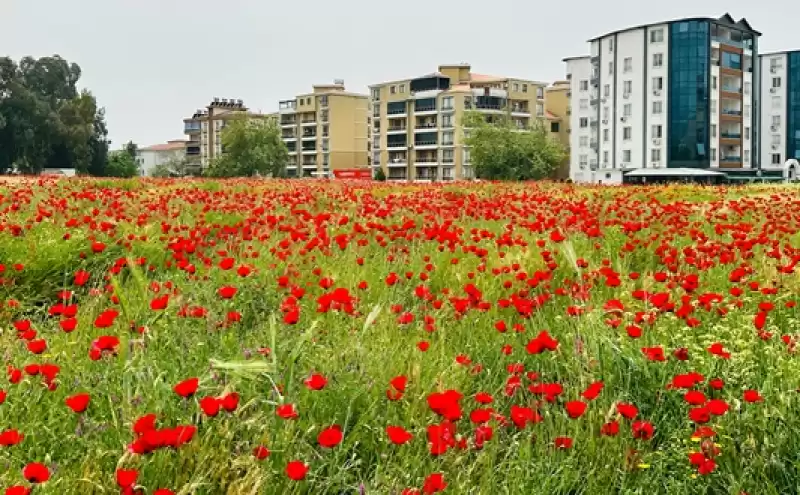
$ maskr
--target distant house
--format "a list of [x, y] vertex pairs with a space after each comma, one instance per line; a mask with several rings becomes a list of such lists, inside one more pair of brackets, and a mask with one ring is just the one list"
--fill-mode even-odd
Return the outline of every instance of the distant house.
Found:
[[155, 167], [162, 164], [177, 160], [182, 160], [185, 156], [186, 141], [182, 140], [172, 140], [164, 144], [160, 144], [138, 149], [136, 160], [140, 170], [140, 174], [144, 176], [149, 176]]
[[74, 177], [76, 174], [76, 170], [73, 168], [46, 168], [42, 170], [40, 175], [51, 176]]

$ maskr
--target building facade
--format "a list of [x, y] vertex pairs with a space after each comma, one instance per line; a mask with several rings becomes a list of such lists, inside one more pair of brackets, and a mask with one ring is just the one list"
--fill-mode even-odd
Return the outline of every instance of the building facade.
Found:
[[762, 80], [760, 94], [761, 164], [764, 169], [783, 169], [788, 160], [800, 160], [800, 50], [764, 54], [759, 57]]
[[758, 114], [756, 105], [758, 90], [757, 40], [760, 35], [743, 19], [735, 21], [728, 13], [719, 18], [692, 18], [634, 27], [618, 31], [590, 40], [590, 56], [565, 59], [571, 95], [570, 178], [578, 182], [622, 183], [624, 172], [642, 168], [715, 169], [731, 173], [754, 171], [758, 165]]
[[188, 138], [185, 147], [185, 155], [189, 164], [194, 166], [201, 170], [206, 169], [213, 158], [223, 153], [223, 147], [221, 141], [221, 134], [230, 119], [240, 117], [245, 115], [256, 118], [268, 118], [273, 115], [250, 112], [241, 99], [214, 98], [205, 108], [197, 110], [191, 117], [184, 119], [184, 132]]
[[172, 140], [164, 144], [160, 144], [138, 149], [137, 152], [136, 161], [142, 176], [150, 176], [155, 168], [160, 165], [185, 159], [187, 141], [181, 140]]
[[287, 146], [292, 161], [286, 172], [291, 177], [330, 176], [334, 170], [369, 168], [369, 100], [368, 95], [346, 92], [343, 81], [337, 81], [331, 85], [314, 85], [312, 93], [302, 94], [292, 99], [279, 102], [279, 120], [283, 139]]
[[492, 76], [473, 73], [469, 64], [440, 65], [437, 72], [419, 77], [386, 82], [370, 86], [372, 113], [371, 133], [372, 167], [382, 169], [388, 180], [429, 181], [442, 181], [473, 178], [474, 174], [468, 148], [464, 144], [464, 135], [461, 123], [465, 111], [474, 110], [488, 115], [506, 115], [521, 128], [528, 127], [534, 119], [545, 117], [545, 83], [502, 76]]
[[553, 179], [561, 180], [569, 178], [569, 166], [570, 136], [571, 132], [570, 125], [570, 85], [569, 81], [555, 81], [553, 84], [545, 89], [545, 114], [551, 137], [555, 139], [561, 143], [568, 155], [564, 163], [560, 165], [554, 172]]

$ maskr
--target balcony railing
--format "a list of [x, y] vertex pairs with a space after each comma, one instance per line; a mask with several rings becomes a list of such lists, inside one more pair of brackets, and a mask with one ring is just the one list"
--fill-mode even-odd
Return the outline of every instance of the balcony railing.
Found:
[[479, 109], [492, 110], [501, 110], [504, 108], [500, 105], [484, 104], [477, 103], [476, 105], [475, 103], [475, 108]]
[[418, 122], [414, 129], [434, 129], [438, 126], [436, 122], [425, 122], [423, 123], [419, 123]]
[[741, 93], [742, 89], [738, 87], [730, 86], [722, 86], [721, 89], [722, 91], [732, 93]]
[[721, 132], [720, 137], [726, 139], [740, 139], [742, 134], [738, 133], [722, 133]]
[[314, 123], [318, 122], [314, 119], [304, 119], [300, 122], [303, 124], [308, 124]]
[[732, 110], [724, 109], [720, 112], [725, 115], [741, 116], [742, 114], [743, 113], [739, 110]]
[[295, 125], [296, 125], [296, 120], [281, 120], [280, 125], [284, 126]]
[[727, 157], [722, 157], [720, 161], [723, 162], [740, 162], [742, 161], [741, 157], [737, 156], [725, 156]]
[[387, 115], [392, 115], [405, 114], [407, 110], [404, 106], [401, 110], [401, 108], [387, 109]]
[[718, 36], [713, 36], [711, 41], [716, 41], [720, 43], [740, 48], [744, 48], [744, 44], [740, 41], [736, 41], [731, 39]]
[[436, 111], [436, 107], [434, 106], [423, 106], [419, 107], [415, 107], [414, 111], [417, 113], [424, 112]]
[[186, 125], [184, 128], [184, 133], [187, 134], [191, 133], [200, 132], [201, 128], [199, 124], [197, 125]]
[[406, 131], [407, 127], [403, 126], [397, 126], [391, 127], [391, 126], [387, 128], [387, 131], [394, 132], [399, 132]]
[[415, 146], [427, 146], [436, 145], [438, 141], [434, 140], [421, 140], [419, 141], [415, 141]]

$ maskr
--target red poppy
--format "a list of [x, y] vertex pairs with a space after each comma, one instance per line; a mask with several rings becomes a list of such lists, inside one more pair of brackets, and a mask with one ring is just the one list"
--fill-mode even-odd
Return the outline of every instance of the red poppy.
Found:
[[578, 418], [583, 415], [587, 408], [587, 404], [582, 401], [571, 401], [566, 403], [565, 407], [570, 418], [574, 419]]
[[179, 383], [173, 387], [175, 393], [184, 398], [188, 398], [195, 394], [198, 388], [199, 381], [198, 378], [189, 378]]
[[86, 393], [80, 393], [67, 398], [65, 401], [66, 405], [76, 413], [83, 413], [88, 407], [90, 400], [90, 395]]
[[278, 416], [284, 419], [294, 419], [298, 417], [298, 413], [294, 404], [282, 404], [277, 407], [276, 412]]
[[286, 467], [286, 473], [289, 478], [296, 481], [299, 481], [304, 479], [309, 469], [307, 465], [300, 461], [295, 460], [289, 462]]
[[270, 454], [270, 452], [265, 446], [261, 445], [259, 445], [253, 449], [253, 453], [254, 457], [259, 460], [263, 460], [267, 458]]
[[198, 402], [205, 415], [210, 417], [214, 417], [218, 415], [221, 405], [220, 400], [215, 397], [204, 397]]
[[746, 402], [752, 403], [759, 402], [763, 401], [763, 397], [760, 395], [758, 391], [754, 390], [745, 390], [743, 397]]
[[403, 428], [398, 426], [387, 426], [386, 431], [387, 435], [392, 443], [398, 445], [405, 444], [413, 438], [413, 435], [407, 431]]
[[313, 374], [303, 381], [308, 389], [313, 390], [322, 390], [326, 386], [328, 381], [323, 375], [319, 374]]
[[440, 492], [444, 490], [447, 486], [447, 482], [445, 482], [444, 477], [442, 473], [433, 473], [425, 478], [423, 485], [423, 494], [432, 494]]
[[119, 487], [123, 489], [129, 488], [135, 484], [139, 474], [137, 470], [132, 470], [116, 469], [116, 480]]
[[24, 435], [20, 433], [15, 429], [10, 429], [0, 432], [0, 446], [6, 447], [13, 446], [18, 444], [24, 439]]
[[29, 482], [34, 484], [43, 483], [49, 480], [50, 476], [49, 469], [44, 465], [33, 461], [25, 466], [22, 473], [24, 478]]
[[342, 441], [343, 437], [341, 427], [336, 424], [321, 431], [318, 436], [318, 443], [323, 447], [328, 448], [332, 448], [338, 445]]

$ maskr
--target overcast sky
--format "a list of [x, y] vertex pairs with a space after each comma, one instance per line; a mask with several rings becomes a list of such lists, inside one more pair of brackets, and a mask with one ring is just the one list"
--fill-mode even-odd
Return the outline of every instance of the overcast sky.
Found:
[[691, 16], [718, 17], [728, 10], [735, 19], [746, 17], [754, 29], [761, 31], [760, 51], [800, 49], [800, 2], [785, 0], [729, 0], [722, 2], [691, 0], [646, 1], [642, 0], [565, 1], [507, 0], [330, 0], [0, 0], [0, 54], [15, 58], [58, 54], [82, 66], [81, 86], [89, 88], [106, 109], [112, 148], [130, 139], [144, 146], [184, 137], [182, 119], [208, 103], [213, 97], [240, 98], [253, 110], [275, 111], [279, 100], [310, 90], [312, 84], [344, 79], [348, 90], [366, 92], [368, 84], [432, 73], [440, 63], [470, 62], [475, 72], [549, 81], [564, 78], [563, 57], [587, 54], [589, 38], [632, 25]]

